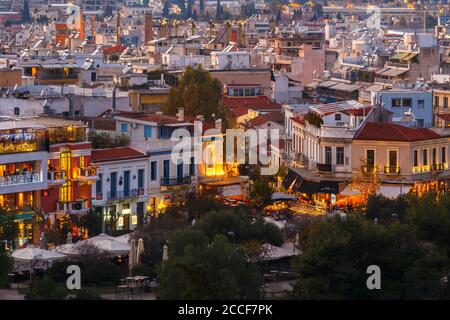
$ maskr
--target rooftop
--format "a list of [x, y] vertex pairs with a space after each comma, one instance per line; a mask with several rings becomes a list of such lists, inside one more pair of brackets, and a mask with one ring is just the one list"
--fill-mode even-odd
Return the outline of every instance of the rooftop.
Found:
[[117, 148], [112, 148], [100, 149], [92, 150], [91, 154], [93, 162], [110, 162], [124, 160], [129, 160], [133, 159], [146, 158], [146, 155], [136, 150], [129, 147], [121, 147]]
[[391, 123], [369, 122], [365, 122], [353, 139], [358, 140], [389, 141], [395, 141], [410, 142], [433, 139], [437, 139], [443, 137], [431, 129], [423, 128], [411, 128], [398, 125]]

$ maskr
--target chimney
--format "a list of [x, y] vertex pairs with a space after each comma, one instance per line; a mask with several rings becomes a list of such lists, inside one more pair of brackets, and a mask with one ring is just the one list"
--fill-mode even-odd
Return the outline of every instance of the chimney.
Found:
[[222, 119], [218, 119], [216, 120], [215, 121], [215, 128], [219, 130], [220, 131], [222, 131]]
[[178, 108], [178, 114], [177, 112], [178, 120], [179, 121], [184, 121], [184, 108]]
[[202, 115], [198, 115], [196, 116], [197, 120], [204, 121], [204, 116]]
[[144, 37], [145, 41], [144, 46], [146, 46], [149, 41], [153, 40], [153, 27], [152, 14], [150, 13], [146, 13], [145, 18]]

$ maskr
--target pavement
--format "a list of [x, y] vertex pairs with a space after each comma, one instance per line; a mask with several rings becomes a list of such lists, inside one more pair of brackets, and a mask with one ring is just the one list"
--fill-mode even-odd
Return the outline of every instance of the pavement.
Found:
[[20, 292], [16, 289], [0, 289], [0, 300], [24, 300], [24, 296], [26, 295], [19, 293]]

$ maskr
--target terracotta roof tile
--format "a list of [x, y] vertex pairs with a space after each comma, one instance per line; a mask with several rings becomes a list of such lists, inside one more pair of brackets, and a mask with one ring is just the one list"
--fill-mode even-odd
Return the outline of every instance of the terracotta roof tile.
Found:
[[92, 150], [91, 154], [91, 158], [94, 163], [115, 161], [135, 159], [144, 158], [148, 156], [132, 148], [128, 147], [120, 147], [118, 148], [109, 148]]
[[272, 101], [266, 96], [256, 96], [254, 97], [223, 97], [223, 101], [225, 105], [229, 107], [230, 109], [234, 109], [239, 107], [248, 109], [259, 110], [282, 110], [282, 105]]
[[424, 128], [411, 128], [398, 125], [391, 123], [370, 122], [366, 122], [355, 135], [354, 140], [392, 141], [404, 141], [408, 142], [425, 140], [441, 138], [441, 135], [430, 129]]

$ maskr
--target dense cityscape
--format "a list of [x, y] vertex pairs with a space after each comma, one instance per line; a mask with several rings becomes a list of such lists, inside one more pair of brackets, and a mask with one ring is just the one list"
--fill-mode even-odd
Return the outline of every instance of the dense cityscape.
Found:
[[[0, 0], [0, 300], [438, 300], [450, 298], [450, 158], [450, 6], [447, 1], [281, 0]], [[190, 314], [188, 304], [178, 314]]]

